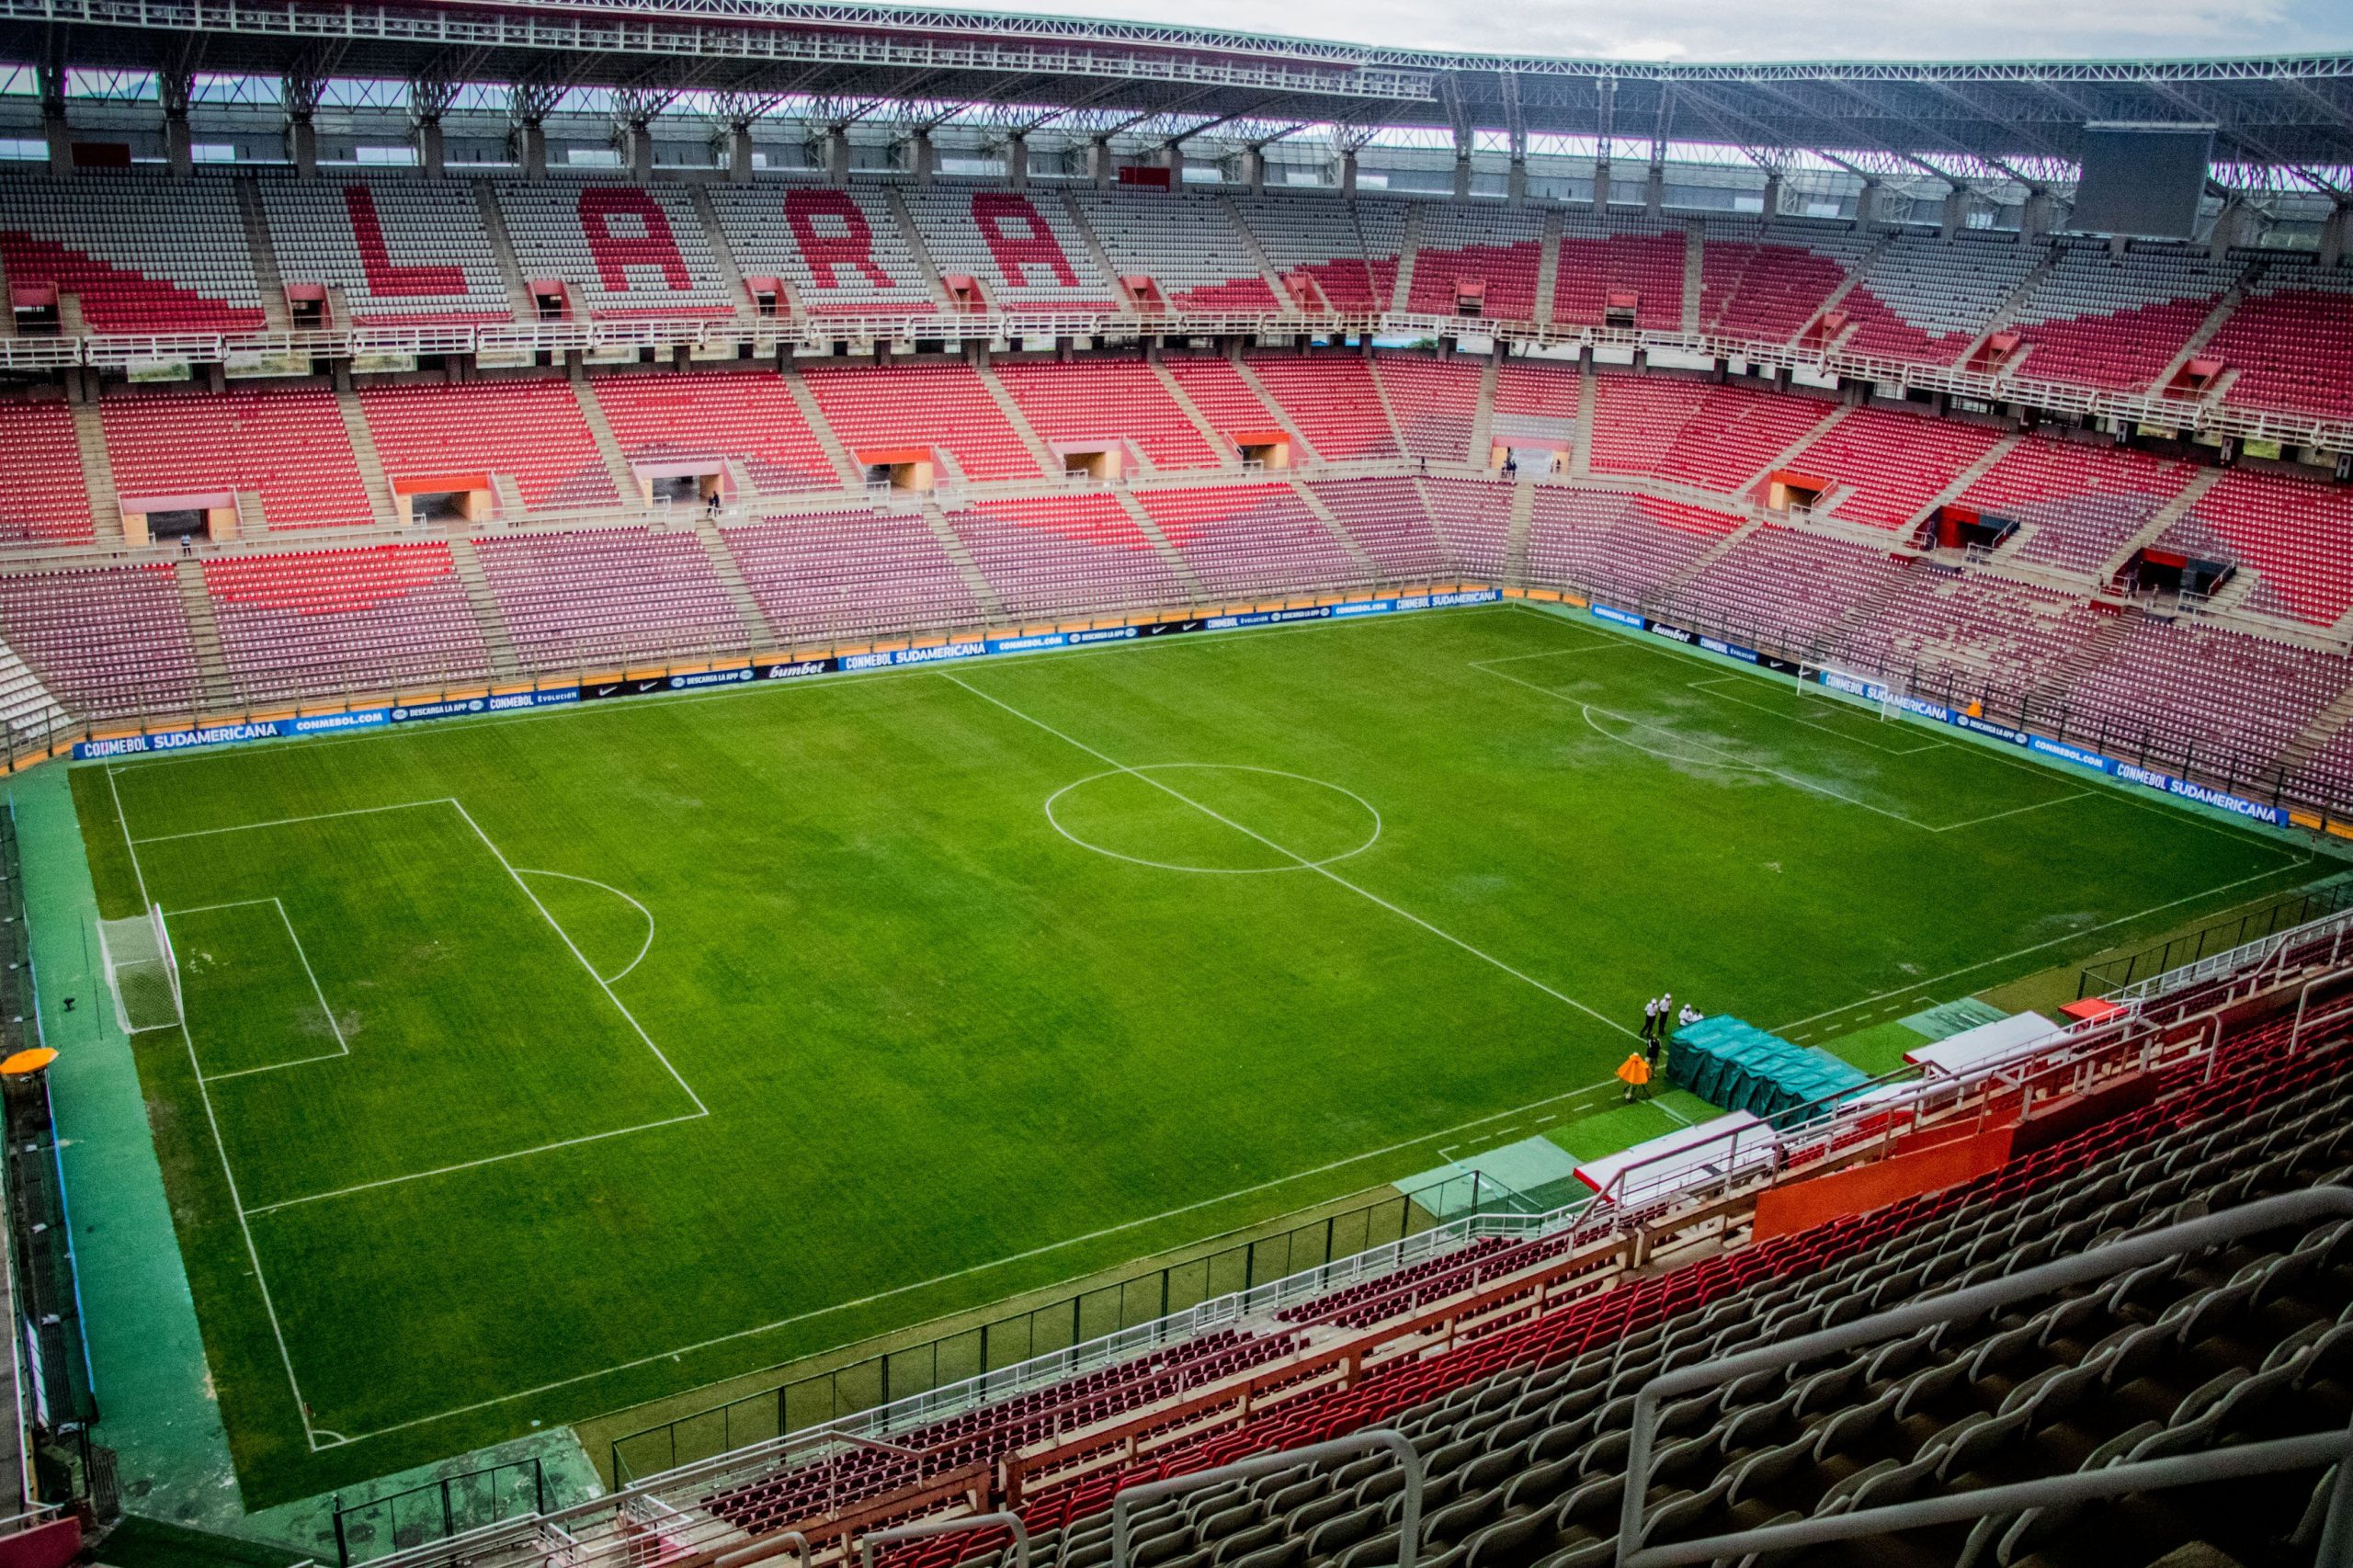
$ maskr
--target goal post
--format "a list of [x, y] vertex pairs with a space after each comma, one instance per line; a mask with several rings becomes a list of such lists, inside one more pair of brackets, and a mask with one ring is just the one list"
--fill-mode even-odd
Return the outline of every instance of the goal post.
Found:
[[1903, 715], [1902, 693], [1883, 676], [1859, 673], [1835, 665], [1806, 663], [1800, 665], [1800, 692], [1809, 695], [1816, 693], [1875, 710], [1882, 720], [1895, 720]]
[[97, 922], [101, 955], [119, 1024], [128, 1035], [173, 1027], [183, 1021], [182, 996], [176, 961], [160, 905], [153, 905], [138, 915]]

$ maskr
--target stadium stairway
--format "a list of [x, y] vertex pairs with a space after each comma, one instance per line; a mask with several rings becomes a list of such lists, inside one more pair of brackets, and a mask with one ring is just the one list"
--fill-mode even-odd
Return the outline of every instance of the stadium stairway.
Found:
[[1472, 467], [1480, 472], [1487, 470], [1493, 449], [1496, 388], [1500, 378], [1503, 355], [1499, 349], [1489, 354], [1482, 367], [1477, 396], [1472, 414], [1470, 441], [1467, 455]]
[[740, 323], [753, 320], [753, 305], [741, 272], [724, 233], [722, 224], [707, 188], [699, 183], [688, 187], [689, 201], [699, 223], [718, 275], [733, 304], [734, 316]]
[[1290, 488], [1310, 513], [1321, 523], [1362, 574], [1361, 580], [1369, 583], [1381, 581], [1385, 575], [1382, 568], [1308, 483], [1297, 479], [1289, 480]]
[[2113, 584], [2138, 552], [2165, 536], [2177, 523], [2192, 515], [2208, 493], [2225, 476], [2224, 469], [2202, 469], [2175, 495], [2151, 514], [2146, 522], [2112, 552], [2098, 570], [2095, 585], [2102, 588]]
[[1211, 597], [1189, 564], [1131, 491], [1121, 489], [1114, 493], [1117, 501], [1129, 519], [1151, 543], [1155, 555], [1180, 585], [1194, 604], [1206, 603]]
[[1420, 243], [1424, 208], [1419, 202], [1407, 205], [1402, 234], [1396, 274], [1389, 307], [1393, 312], [1404, 312], [1410, 298]]
[[714, 575], [737, 611], [748, 648], [781, 648], [786, 643], [756, 600], [715, 520], [699, 507], [692, 510], [693, 528], [710, 561]]
[[233, 182], [244, 237], [268, 330], [282, 333], [291, 329], [281, 272], [262, 207], [258, 186], [252, 177], [239, 177]]
[[2046, 246], [2035, 265], [1989, 313], [1981, 329], [1954, 362], [1965, 365], [1975, 363], [1979, 356], [1985, 352], [1994, 335], [2004, 328], [2039, 290], [2056, 264], [2058, 253], [2055, 247]]
[[616, 494], [623, 498], [625, 504], [637, 504], [644, 498], [644, 492], [605, 414], [594, 386], [586, 375], [585, 366], [575, 359], [569, 369], [568, 377], [584, 424], [610, 478]]
[[1512, 489], [1505, 546], [1505, 575], [1514, 580], [1525, 580], [1528, 571], [1529, 543], [1532, 526], [1535, 496], [1535, 482], [1532, 476], [1518, 477]]
[[1238, 468], [1240, 460], [1228, 442], [1223, 440], [1156, 352], [1148, 356], [1147, 361], [1154, 376], [1171, 401], [1185, 415], [1203, 440], [1217, 455], [1220, 468]]
[[528, 285], [494, 185], [488, 180], [478, 180], [472, 186], [481, 221], [506, 291], [510, 312], [517, 323], [533, 320], [535, 313]]
[[1685, 226], [1683, 284], [1678, 323], [1684, 333], [1695, 333], [1699, 329], [1702, 300], [1704, 296], [1705, 229], [1703, 224], [1692, 223]]
[[194, 560], [182, 560], [174, 565], [175, 583], [188, 631], [189, 644], [199, 676], [199, 689], [201, 701], [211, 710], [224, 711], [239, 704], [242, 696], [225, 656], [211, 600], [206, 589], [202, 567]]
[[828, 423], [819, 403], [796, 368], [789, 367], [778, 371], [804, 422], [825, 452], [845, 489], [861, 489], [865, 478], [847, 447]]
[[113, 476], [111, 460], [106, 445], [99, 409], [95, 401], [74, 400], [69, 404], [96, 541], [119, 548], [125, 542], [122, 517]]
[[1022, 445], [1044, 473], [1051, 475], [1062, 472], [1062, 461], [1051, 449], [991, 367], [983, 359], [975, 366], [977, 377]]
[[453, 572], [463, 590], [488, 657], [493, 676], [504, 679], [519, 679], [527, 674], [499, 609], [493, 587], [484, 573], [472, 540], [460, 536], [449, 540]]
[[1308, 441], [1290, 412], [1273, 393], [1241, 354], [1230, 356], [1226, 360], [1242, 382], [1277, 418], [1279, 425], [1293, 444], [1293, 466], [1299, 466], [1302, 461], [1321, 461], [1320, 456], [1312, 443]]
[[1535, 322], [1549, 325], [1553, 319], [1564, 215], [1558, 208], [1545, 211], [1540, 240], [1540, 250], [1532, 312]]
[[357, 470], [366, 492], [372, 516], [379, 527], [391, 528], [399, 526], [399, 507], [355, 390], [340, 381], [335, 389], [335, 400]]
[[[2177, 354], [2150, 384], [2155, 388], [2165, 388], [2213, 340], [2245, 300], [2253, 284], [2260, 278], [2267, 263], [2261, 258], [2249, 259], [2237, 277], [2216, 301], [2198, 328], [2187, 338]], [[2226, 389], [2220, 382], [2207, 389], [2202, 398], [2219, 398]]]
[[1009, 618], [1004, 603], [947, 518], [944, 511], [935, 498], [925, 496], [921, 510], [927, 527], [952, 564], [976, 605], [995, 622], [1002, 623]]
[[1894, 244], [1898, 231], [1891, 230], [1883, 233], [1847, 269], [1844, 277], [1791, 337], [1790, 341], [1803, 343], [1813, 330], [1833, 312], [1840, 309], [1848, 296], [1860, 286], [1872, 268]]

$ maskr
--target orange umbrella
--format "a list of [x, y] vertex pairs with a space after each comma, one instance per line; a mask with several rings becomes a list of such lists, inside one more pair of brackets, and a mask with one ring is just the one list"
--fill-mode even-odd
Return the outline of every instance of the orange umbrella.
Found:
[[57, 1060], [58, 1052], [51, 1048], [40, 1047], [18, 1051], [0, 1061], [0, 1075], [17, 1076], [37, 1072]]
[[1629, 1085], [1636, 1087], [1647, 1085], [1652, 1075], [1650, 1067], [1641, 1053], [1637, 1052], [1630, 1055], [1616, 1072], [1616, 1076]]

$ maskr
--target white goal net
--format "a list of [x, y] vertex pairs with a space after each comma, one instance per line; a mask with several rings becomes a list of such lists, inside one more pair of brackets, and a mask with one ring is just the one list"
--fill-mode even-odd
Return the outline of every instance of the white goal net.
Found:
[[100, 947], [119, 1024], [128, 1034], [176, 1026], [182, 1021], [181, 990], [176, 963], [160, 906], [153, 906], [142, 915], [97, 922]]
[[1801, 666], [1801, 690], [1806, 694], [1832, 698], [1877, 710], [1882, 719], [1895, 719], [1904, 712], [1897, 688], [1882, 676], [1864, 675], [1833, 666], [1807, 664]]

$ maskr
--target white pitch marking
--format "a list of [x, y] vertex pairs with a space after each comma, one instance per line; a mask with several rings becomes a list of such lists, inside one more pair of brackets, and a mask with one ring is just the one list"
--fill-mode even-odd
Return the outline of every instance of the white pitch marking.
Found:
[[444, 797], [296, 816], [149, 836], [134, 841], [141, 844], [151, 844], [195, 838], [313, 822], [393, 812], [440, 804], [457, 805], [453, 798]]
[[[249, 1224], [210, 1094], [183, 1010], [179, 1027], [190, 1066], [214, 1141], [255, 1278], [306, 1437], [306, 1443], [314, 1452], [319, 1449], [317, 1429], [312, 1425], [309, 1403], [304, 1400]], [[117, 813], [144, 903], [147, 891], [118, 790], [113, 792]], [[112, 767], [108, 769], [110, 790], [113, 784]]]
[[1368, 851], [1380, 840], [1384, 824], [1377, 809], [1358, 793], [1327, 781], [1288, 771], [1245, 765], [1190, 763], [1148, 764], [1143, 770], [1184, 768], [1253, 772], [1311, 783], [1351, 798], [1372, 817], [1373, 832], [1363, 843], [1341, 854], [1310, 863], [1293, 855], [1295, 864], [1256, 868], [1219, 868], [1182, 866], [1124, 854], [1087, 842], [1063, 825], [1054, 813], [1054, 802], [1073, 790], [1102, 778], [1126, 776], [1132, 770], [1114, 768], [1075, 781], [1055, 791], [1045, 802], [1044, 811], [1051, 824], [1070, 842], [1092, 852], [1147, 868], [1196, 874], [1221, 875], [1279, 874], [1336, 863]]
[[1332, 870], [1329, 867], [1307, 860], [1297, 853], [1199, 802], [1165, 783], [1133, 768], [963, 681], [952, 673], [940, 671], [941, 677], [1120, 772], [1128, 773], [1213, 819], [1261, 843], [1319, 875], [1417, 926], [1536, 989], [1592, 1017], [1605, 1027], [1630, 1037], [1635, 1033], [1599, 1012]]
[[[1162, 1211], [952, 1271], [669, 1349], [658, 1351], [623, 1362], [358, 1434], [344, 1440], [355, 1443], [529, 1398], [583, 1382], [679, 1358], [1037, 1257], [1415, 1148], [1544, 1107], [1620, 1086], [1612, 1079], [1549, 1096], [1423, 1135]], [[1089, 1277], [1079, 1274], [1033, 1288], [1042, 1293]]]
[[1937, 975], [1794, 1020], [1772, 1031], [1784, 1034], [1792, 1028], [1827, 1018], [1842, 1017], [1890, 997], [1925, 990], [1951, 979], [2052, 948], [2183, 904], [2227, 892], [2310, 863], [2314, 857], [2270, 869], [2041, 942]]
[[174, 914], [184, 916], [222, 909], [267, 903], [276, 908], [337, 1044], [337, 1051], [287, 1061], [206, 1075], [206, 1082], [216, 1082], [349, 1056], [350, 1049], [304, 949], [279, 897], [274, 896], [265, 899], [244, 900], [200, 906], [163, 914], [166, 926]]
[[[1728, 676], [1688, 682], [1688, 687], [1713, 698], [1812, 728], [1840, 740], [1893, 756], [1906, 756], [1948, 747], [1949, 742], [1929, 737], [1917, 746], [1892, 747], [1841, 732], [1825, 723], [1793, 714], [1770, 705], [1755, 702], [1711, 689], [1720, 686], [1746, 685], [1737, 677]], [[1842, 711], [1834, 705], [1814, 700], [1813, 705], [1822, 711]], [[1801, 702], [1808, 700], [1801, 690]]]
[[647, 931], [644, 940], [631, 962], [614, 975], [599, 978], [614, 983], [624, 978], [637, 967], [649, 951], [656, 932], [655, 919], [652, 912], [634, 897], [609, 884], [588, 878], [559, 871], [535, 869], [523, 869], [517, 874], [524, 876], [543, 876], [574, 881], [600, 889], [631, 904], [646, 918]]

